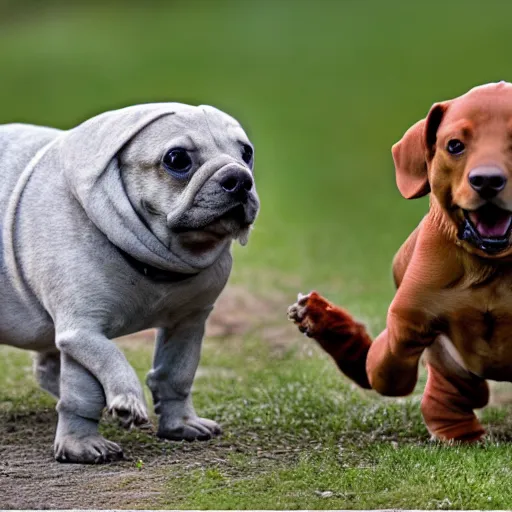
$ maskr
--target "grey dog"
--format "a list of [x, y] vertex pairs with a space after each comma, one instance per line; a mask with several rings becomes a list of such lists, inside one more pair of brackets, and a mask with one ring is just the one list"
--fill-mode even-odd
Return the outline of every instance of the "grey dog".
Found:
[[169, 439], [204, 440], [221, 433], [216, 422], [197, 416], [191, 401], [191, 388], [200, 356], [205, 321], [231, 273], [231, 242], [237, 239], [244, 245], [260, 206], [253, 179], [253, 147], [238, 121], [211, 106], [192, 106], [176, 103], [158, 103], [134, 106], [101, 114], [68, 131], [20, 124], [0, 125], [0, 209], [3, 229], [0, 316], [0, 342], [36, 352], [34, 370], [41, 387], [58, 397], [58, 422], [54, 448], [56, 459], [63, 462], [99, 463], [122, 458], [122, 448], [98, 434], [98, 425], [104, 407], [126, 426], [146, 424], [148, 418], [143, 392], [136, 374], [112, 338], [150, 328], [157, 328], [154, 362], [147, 379], [159, 420], [158, 436]]

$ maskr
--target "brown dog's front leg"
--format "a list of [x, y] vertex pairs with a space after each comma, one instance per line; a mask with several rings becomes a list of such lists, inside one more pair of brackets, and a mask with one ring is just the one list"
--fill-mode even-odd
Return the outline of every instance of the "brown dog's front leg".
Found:
[[387, 396], [405, 396], [413, 392], [417, 381], [419, 360], [425, 347], [422, 343], [417, 343], [410, 341], [393, 339], [387, 327], [374, 341], [368, 354], [366, 369], [372, 388], [381, 394]]
[[422, 413], [429, 432], [440, 440], [447, 441], [462, 441], [469, 442], [478, 441], [486, 432], [472, 410], [483, 407], [487, 404], [489, 397], [489, 389], [486, 381], [476, 376], [470, 374], [465, 378], [452, 372], [445, 372], [429, 363], [427, 364], [428, 372], [428, 380], [421, 404]]
[[371, 388], [366, 372], [366, 362], [368, 351], [371, 345], [371, 339], [363, 325], [355, 321], [349, 313], [331, 303], [314, 291], [308, 295], [300, 297], [298, 302], [290, 307], [288, 311], [289, 318], [296, 323], [300, 331], [317, 341], [326, 352], [333, 357], [341, 371], [360, 386], [367, 389]]
[[[381, 394], [388, 396], [404, 396], [412, 392], [417, 380], [418, 363], [422, 352], [430, 342], [430, 336], [426, 337], [416, 331], [415, 327], [411, 328], [409, 324], [388, 316], [394, 328], [384, 330], [373, 343], [364, 326], [356, 321], [347, 311], [334, 305], [314, 291], [308, 295], [300, 297], [298, 302], [289, 308], [287, 316], [297, 324], [299, 330], [317, 341], [325, 351], [333, 357], [341, 371], [363, 388], [374, 389]], [[393, 339], [390, 332], [400, 332], [407, 336], [403, 339]], [[421, 341], [407, 341], [417, 339]]]

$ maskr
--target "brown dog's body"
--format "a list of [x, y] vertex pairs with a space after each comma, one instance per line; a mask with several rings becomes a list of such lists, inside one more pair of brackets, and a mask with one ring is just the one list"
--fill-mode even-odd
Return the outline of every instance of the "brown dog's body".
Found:
[[434, 105], [426, 119], [413, 126], [393, 149], [398, 187], [403, 196], [409, 199], [431, 193], [429, 212], [398, 252], [393, 261], [393, 270], [397, 291], [388, 312], [386, 329], [372, 342], [363, 326], [354, 321], [347, 312], [331, 304], [314, 292], [290, 308], [289, 314], [302, 331], [315, 339], [333, 356], [341, 370], [363, 387], [372, 388], [386, 396], [402, 396], [411, 393], [416, 383], [420, 357], [424, 354], [429, 376], [422, 402], [422, 412], [429, 431], [441, 440], [477, 440], [485, 433], [472, 410], [486, 405], [488, 397], [487, 379], [512, 381], [512, 249], [510, 238], [512, 211], [512, 85], [501, 82], [476, 88], [458, 99]]

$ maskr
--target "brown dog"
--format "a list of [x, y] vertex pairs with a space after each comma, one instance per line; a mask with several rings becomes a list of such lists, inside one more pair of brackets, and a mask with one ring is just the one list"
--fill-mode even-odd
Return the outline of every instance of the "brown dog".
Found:
[[473, 410], [487, 405], [489, 393], [486, 379], [512, 381], [512, 84], [501, 82], [475, 88], [459, 98], [433, 105], [427, 117], [414, 125], [392, 149], [398, 187], [404, 198], [411, 199], [431, 193], [429, 212], [399, 250], [393, 261], [393, 272], [397, 291], [388, 311], [386, 329], [372, 342], [363, 325], [359, 324], [345, 311], [333, 305], [314, 292], [299, 299], [289, 310], [289, 317], [298, 324], [300, 330], [316, 340], [335, 360], [342, 372], [364, 388], [372, 388], [386, 396], [403, 396], [412, 392], [416, 384], [420, 357], [424, 354], [429, 378], [420, 406], [429, 432], [442, 440], [475, 441], [485, 433]]

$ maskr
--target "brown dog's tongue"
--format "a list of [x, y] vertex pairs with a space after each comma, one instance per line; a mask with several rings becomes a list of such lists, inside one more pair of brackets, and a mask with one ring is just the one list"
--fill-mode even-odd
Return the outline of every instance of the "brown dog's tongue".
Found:
[[469, 217], [475, 228], [482, 237], [486, 238], [497, 237], [501, 237], [505, 236], [512, 222], [512, 214], [504, 210], [494, 209], [492, 212], [479, 210], [473, 212], [469, 212]]

